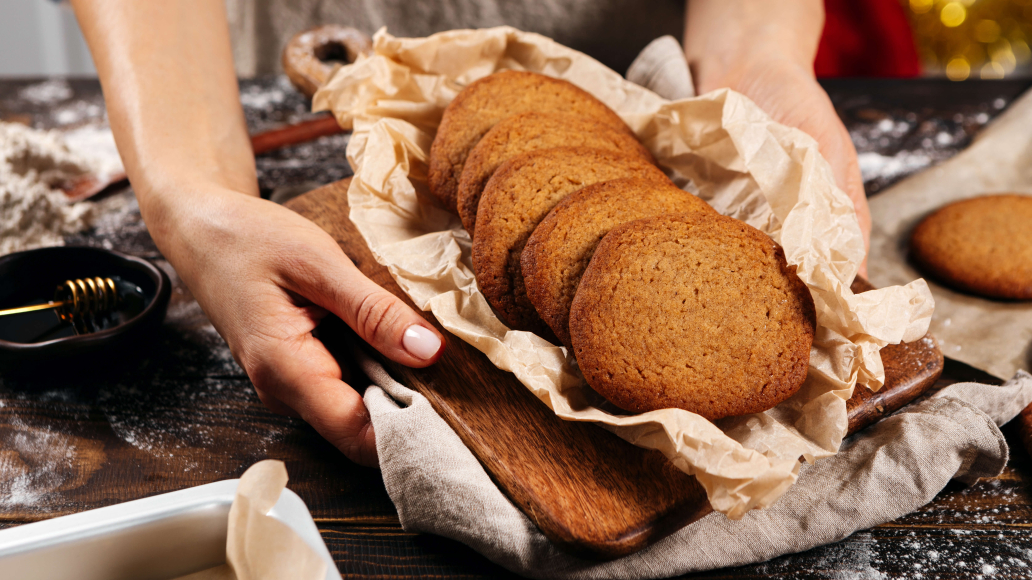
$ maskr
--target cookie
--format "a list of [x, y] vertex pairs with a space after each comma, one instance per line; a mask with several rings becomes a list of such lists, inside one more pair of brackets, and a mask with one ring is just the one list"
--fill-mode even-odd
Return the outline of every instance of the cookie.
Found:
[[600, 243], [581, 280], [570, 310], [570, 334], [580, 369], [591, 387], [617, 406], [636, 413], [666, 408], [682, 408], [711, 420], [765, 411], [793, 395], [805, 380], [816, 323], [814, 305], [808, 289], [787, 263], [782, 249], [765, 234], [736, 219], [698, 212], [647, 218], [615, 227]]
[[428, 172], [428, 185], [431, 192], [452, 212], [457, 212], [457, 199], [458, 183], [468, 154], [486, 132], [502, 119], [515, 114], [534, 111], [573, 114], [590, 117], [621, 131], [630, 131], [618, 115], [597, 99], [569, 82], [539, 74], [519, 71], [504, 71], [490, 75], [472, 83], [460, 92], [445, 110], [431, 149]]
[[524, 289], [520, 262], [525, 243], [537, 225], [560, 200], [582, 187], [604, 181], [626, 177], [635, 177], [665, 183], [671, 182], [657, 167], [639, 157], [615, 152], [579, 147], [570, 147], [533, 151], [516, 156], [499, 167], [486, 186], [477, 213], [477, 231], [472, 250], [472, 260], [479, 288], [504, 321], [512, 328], [534, 332], [549, 339], [554, 338], [548, 326], [539, 318]]
[[572, 348], [569, 331], [569, 310], [581, 277], [600, 241], [613, 228], [624, 223], [656, 215], [701, 212], [716, 215], [716, 211], [699, 198], [673, 185], [629, 178], [603, 182], [586, 187], [562, 200], [533, 231], [522, 253], [521, 268], [527, 295], [539, 315], [564, 345]]
[[654, 159], [645, 147], [641, 145], [627, 128], [617, 129], [589, 117], [552, 113], [529, 112], [511, 116], [504, 119], [487, 132], [470, 152], [465, 162], [459, 182], [457, 198], [458, 212], [463, 224], [472, 237], [475, 231], [476, 212], [480, 197], [487, 182], [496, 169], [505, 161], [519, 154], [530, 151], [565, 146], [581, 146], [623, 152], [641, 157], [652, 163]]
[[1019, 300], [1032, 300], [1032, 195], [1003, 194], [975, 198], [948, 204], [925, 218], [913, 231], [910, 240], [910, 257], [919, 268], [946, 285], [955, 289], [991, 298]]

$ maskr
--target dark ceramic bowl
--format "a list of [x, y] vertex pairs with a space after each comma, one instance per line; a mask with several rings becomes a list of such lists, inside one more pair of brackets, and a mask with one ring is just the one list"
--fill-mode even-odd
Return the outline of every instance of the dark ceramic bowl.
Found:
[[171, 282], [164, 272], [146, 260], [103, 249], [83, 247], [56, 247], [19, 252], [0, 257], [0, 309], [12, 308], [51, 298], [57, 286], [67, 279], [94, 277], [117, 277], [139, 288], [144, 298], [142, 310], [113, 327], [87, 334], [57, 338], [40, 342], [15, 342], [0, 338], [0, 371], [11, 373], [28, 370], [48, 373], [110, 365], [131, 351], [137, 351], [158, 333], [166, 312], [171, 292]]

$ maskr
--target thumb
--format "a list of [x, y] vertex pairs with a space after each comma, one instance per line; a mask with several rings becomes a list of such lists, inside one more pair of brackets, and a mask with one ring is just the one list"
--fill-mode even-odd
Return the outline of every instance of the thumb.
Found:
[[445, 344], [443, 336], [427, 321], [399, 298], [370, 280], [349, 261], [345, 256], [343, 267], [327, 268], [324, 272], [336, 271], [336, 275], [330, 275], [325, 280], [312, 280], [314, 287], [304, 293], [311, 300], [339, 317], [363, 339], [381, 353], [396, 362], [412, 367], [425, 367], [435, 362], [442, 352]]

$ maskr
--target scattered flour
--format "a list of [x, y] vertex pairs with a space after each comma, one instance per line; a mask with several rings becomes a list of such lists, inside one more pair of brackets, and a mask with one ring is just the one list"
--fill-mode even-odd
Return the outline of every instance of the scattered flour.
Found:
[[62, 106], [57, 107], [51, 112], [50, 117], [58, 126], [78, 125], [84, 123], [94, 122], [104, 119], [105, 112], [103, 107], [99, 104], [76, 100]]
[[67, 81], [63, 79], [54, 79], [40, 83], [31, 85], [24, 88], [19, 92], [19, 98], [26, 101], [36, 104], [51, 104], [69, 99], [73, 96], [73, 92]]
[[101, 130], [79, 129], [77, 139], [85, 150], [97, 149], [98, 155], [85, 155], [78, 149], [73, 150], [62, 134], [56, 131], [39, 131], [17, 124], [0, 122], [0, 255], [39, 247], [63, 245], [65, 236], [89, 228], [98, 213], [94, 204], [89, 202], [69, 204], [59, 187], [62, 183], [88, 173], [103, 175], [107, 172], [117, 172], [121, 162], [116, 162], [98, 146], [104, 140], [95, 132]]
[[85, 158], [89, 165], [92, 172], [99, 177], [105, 178], [125, 172], [112, 131], [105, 126], [85, 125], [78, 128], [63, 132], [62, 135], [70, 151]]
[[286, 98], [287, 94], [283, 89], [278, 87], [270, 90], [260, 86], [249, 86], [241, 89], [240, 94], [241, 102], [243, 106], [255, 109], [264, 110], [283, 102]]
[[887, 156], [872, 152], [859, 153], [858, 162], [864, 182], [878, 178], [890, 179], [900, 175], [912, 173], [931, 164], [932, 160], [929, 156], [922, 153], [907, 151], [903, 150], [893, 156]]
[[73, 471], [77, 456], [75, 444], [68, 436], [28, 426], [16, 418], [9, 424], [17, 429], [17, 433], [5, 439], [7, 443], [4, 449], [0, 451], [0, 508], [31, 507], [61, 487], [69, 477], [69, 471]]

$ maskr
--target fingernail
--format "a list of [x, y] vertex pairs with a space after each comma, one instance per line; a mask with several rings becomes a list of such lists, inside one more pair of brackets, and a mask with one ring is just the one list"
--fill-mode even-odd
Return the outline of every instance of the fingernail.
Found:
[[408, 353], [420, 359], [425, 360], [432, 358], [440, 349], [441, 345], [441, 341], [433, 332], [419, 325], [413, 325], [404, 331], [403, 342], [403, 346]]

